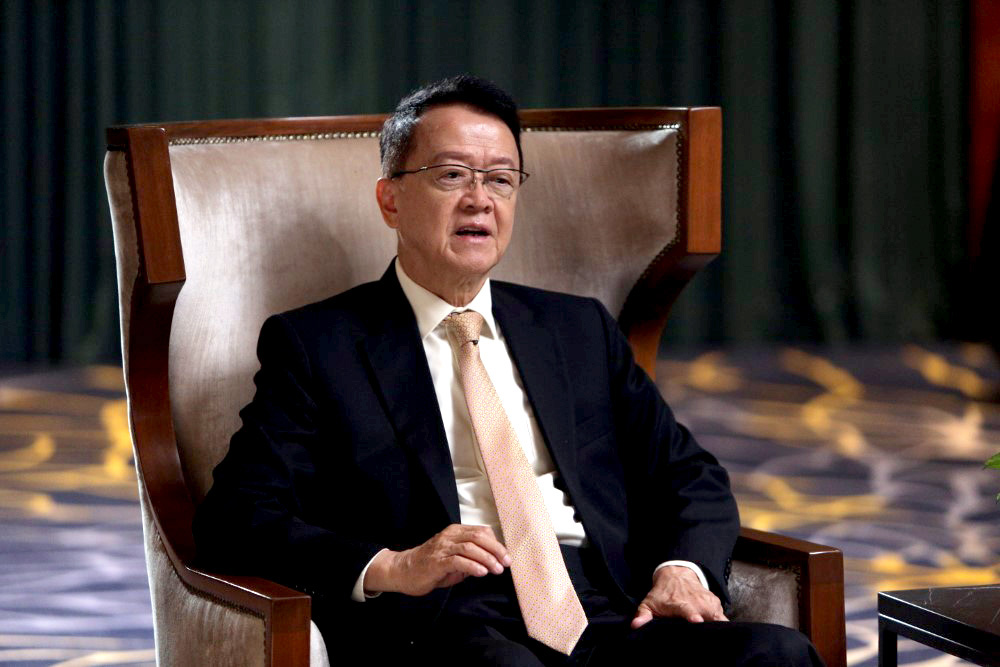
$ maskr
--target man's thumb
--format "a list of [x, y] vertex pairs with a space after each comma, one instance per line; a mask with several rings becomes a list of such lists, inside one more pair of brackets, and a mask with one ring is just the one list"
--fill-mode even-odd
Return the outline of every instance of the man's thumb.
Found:
[[634, 629], [640, 628], [651, 620], [653, 616], [651, 611], [644, 603], [640, 604], [634, 617], [631, 622], [631, 628]]

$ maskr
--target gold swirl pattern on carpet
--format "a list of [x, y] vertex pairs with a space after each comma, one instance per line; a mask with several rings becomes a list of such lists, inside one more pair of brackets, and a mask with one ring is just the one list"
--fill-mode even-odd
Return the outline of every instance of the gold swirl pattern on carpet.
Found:
[[[842, 548], [846, 564], [848, 665], [870, 667], [877, 665], [876, 591], [1000, 582], [1000, 512], [994, 498], [1000, 490], [1000, 473], [983, 469], [982, 462], [1000, 449], [1000, 371], [987, 348], [967, 345], [844, 350], [788, 348], [669, 354], [658, 362], [658, 384], [679, 418], [729, 468], [745, 525], [800, 537]], [[142, 550], [141, 528], [120, 368], [96, 367], [0, 377], [0, 665], [150, 665], [154, 663], [151, 613]], [[938, 667], [969, 664], [908, 641], [900, 641], [900, 665]]]

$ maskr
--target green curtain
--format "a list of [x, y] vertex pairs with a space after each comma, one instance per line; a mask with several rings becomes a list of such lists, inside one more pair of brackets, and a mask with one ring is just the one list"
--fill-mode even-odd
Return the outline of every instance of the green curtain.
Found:
[[955, 294], [964, 276], [966, 6], [949, 0], [900, 0], [895, 2], [627, 1], [509, 0], [497, 3], [387, 0], [50, 0], [4, 0], [0, 4], [3, 177], [0, 260], [0, 362], [83, 362], [118, 358], [118, 327], [111, 231], [101, 169], [106, 125], [201, 118], [369, 113], [388, 111], [401, 95], [423, 82], [465, 70], [494, 79], [526, 107], [637, 105], [722, 105], [724, 112], [724, 254], [695, 280], [675, 309], [667, 342], [848, 341], [892, 342], [954, 336]]

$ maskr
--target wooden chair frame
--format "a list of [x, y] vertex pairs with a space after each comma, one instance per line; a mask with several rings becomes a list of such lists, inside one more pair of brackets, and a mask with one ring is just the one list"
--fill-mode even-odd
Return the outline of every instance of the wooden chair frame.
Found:
[[[192, 122], [116, 127], [107, 130], [108, 150], [125, 152], [139, 257], [138, 273], [131, 295], [127, 360], [133, 438], [140, 477], [150, 501], [152, 515], [174, 570], [190, 591], [257, 614], [265, 622], [266, 665], [299, 666], [309, 665], [310, 596], [260, 578], [213, 574], [193, 567], [195, 548], [191, 528], [195, 505], [183, 474], [173, 425], [168, 383], [168, 345], [175, 302], [186, 280], [168, 148], [171, 142], [211, 138], [319, 135], [336, 133], [379, 132], [384, 115]], [[653, 377], [659, 343], [670, 307], [692, 276], [721, 252], [722, 122], [719, 108], [643, 108], [631, 109], [527, 110], [521, 113], [523, 128], [639, 128], [678, 123], [683, 137], [678, 241], [661, 253], [631, 292], [618, 319], [642, 367]], [[836, 549], [746, 528], [741, 533], [733, 558], [797, 571], [800, 585], [799, 620], [829, 667], [843, 667], [846, 663], [842, 554]]]

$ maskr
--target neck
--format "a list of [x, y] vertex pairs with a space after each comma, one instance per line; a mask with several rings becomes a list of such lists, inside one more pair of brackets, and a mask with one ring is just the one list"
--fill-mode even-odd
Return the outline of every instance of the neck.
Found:
[[450, 285], [443, 288], [438, 288], [426, 285], [421, 285], [451, 305], [457, 307], [463, 307], [467, 305], [472, 301], [482, 288], [485, 283], [485, 278], [484, 278], [468, 285]]
[[487, 276], [479, 276], [447, 281], [439, 278], [435, 280], [438, 276], [432, 272], [424, 272], [416, 270], [398, 257], [396, 258], [405, 274], [414, 282], [454, 307], [463, 307], [468, 305], [476, 296], [484, 286]]

